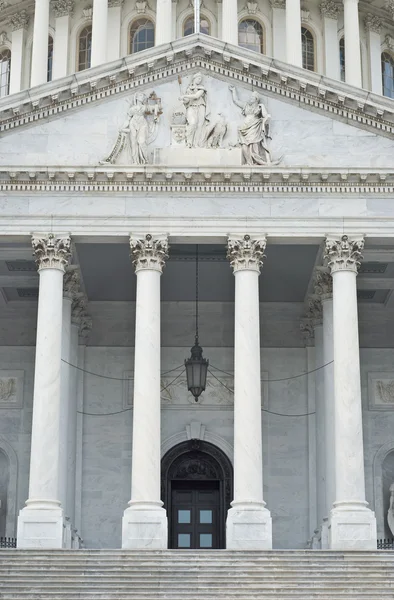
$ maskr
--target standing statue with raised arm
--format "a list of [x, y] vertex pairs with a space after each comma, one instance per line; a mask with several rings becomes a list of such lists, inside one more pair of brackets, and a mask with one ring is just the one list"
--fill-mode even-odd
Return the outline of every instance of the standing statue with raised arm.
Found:
[[238, 137], [242, 150], [243, 162], [249, 165], [268, 165], [272, 164], [271, 154], [268, 147], [269, 131], [269, 123], [270, 117], [258, 93], [253, 92], [250, 97], [246, 102], [239, 101], [236, 90], [234, 86], [229, 86], [234, 104], [240, 108], [245, 118], [244, 122], [238, 129]]

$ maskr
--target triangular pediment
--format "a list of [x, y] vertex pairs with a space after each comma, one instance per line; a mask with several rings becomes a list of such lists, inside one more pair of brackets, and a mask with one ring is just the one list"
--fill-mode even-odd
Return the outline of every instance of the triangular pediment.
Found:
[[[179, 171], [202, 172], [208, 185], [213, 174], [228, 172], [227, 178], [249, 181], [259, 170], [266, 182], [280, 173], [284, 182], [298, 174], [298, 181], [327, 181], [333, 172], [342, 182], [353, 172], [361, 183], [373, 176], [380, 183], [394, 167], [394, 102], [390, 100], [279, 62], [238, 47], [226, 45], [211, 37], [195, 35], [100, 67], [0, 100], [0, 173], [15, 182], [23, 171], [34, 179], [41, 173], [54, 180], [67, 174], [68, 179], [75, 180], [75, 174], [83, 172], [88, 179], [95, 179], [98, 171], [110, 178], [128, 172], [127, 177], [137, 179], [143, 170], [143, 179], [151, 180], [159, 173], [169, 182]], [[248, 142], [260, 138], [248, 121], [245, 108], [253, 93], [257, 94], [262, 113], [270, 116], [263, 131], [269, 151], [269, 164], [246, 164], [240, 139], [240, 129]], [[183, 99], [196, 73], [200, 73], [204, 90], [204, 142], [188, 144], [187, 129], [188, 114]], [[136, 138], [145, 127], [146, 149], [140, 144], [133, 157], [130, 110], [138, 101], [136, 94], [144, 94], [148, 111], [142, 111], [140, 122], [133, 134]]]

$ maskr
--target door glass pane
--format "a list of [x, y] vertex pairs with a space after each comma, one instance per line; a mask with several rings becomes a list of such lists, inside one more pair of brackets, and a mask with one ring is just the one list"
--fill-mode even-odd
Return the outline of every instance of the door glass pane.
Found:
[[212, 546], [212, 534], [206, 533], [202, 534], [200, 534], [200, 548], [211, 548]]
[[200, 524], [212, 524], [212, 510], [200, 510]]
[[183, 524], [190, 524], [191, 522], [191, 511], [189, 510], [178, 510], [178, 523]]
[[191, 535], [188, 533], [182, 533], [178, 534], [178, 547], [181, 548], [190, 548], [190, 541]]

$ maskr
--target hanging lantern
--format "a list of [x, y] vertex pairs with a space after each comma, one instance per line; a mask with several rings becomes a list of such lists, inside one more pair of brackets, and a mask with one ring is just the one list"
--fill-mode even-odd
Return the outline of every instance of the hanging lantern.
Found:
[[191, 357], [185, 360], [185, 364], [188, 390], [192, 393], [196, 402], [197, 402], [199, 397], [206, 387], [207, 373], [209, 364], [208, 360], [203, 358], [203, 353], [202, 348], [199, 344], [198, 319], [199, 314], [198, 311], [199, 291], [198, 287], [199, 281], [198, 244], [196, 250], [196, 322], [195, 341], [194, 345], [191, 349]]

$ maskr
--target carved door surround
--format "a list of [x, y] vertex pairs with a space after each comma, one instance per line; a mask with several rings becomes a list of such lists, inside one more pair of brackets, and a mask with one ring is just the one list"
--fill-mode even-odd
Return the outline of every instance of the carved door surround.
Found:
[[233, 495], [233, 469], [230, 461], [223, 451], [211, 443], [196, 439], [192, 439], [178, 444], [169, 450], [162, 459], [161, 480], [162, 500], [166, 509], [169, 522], [169, 548], [175, 547], [174, 536], [172, 501], [173, 497], [173, 490], [177, 489], [182, 481], [183, 488], [190, 481], [190, 490], [198, 486], [198, 482], [206, 482], [206, 485], [212, 484], [212, 488], [216, 487], [219, 491], [217, 527], [217, 547], [225, 549], [225, 523], [227, 514]]

